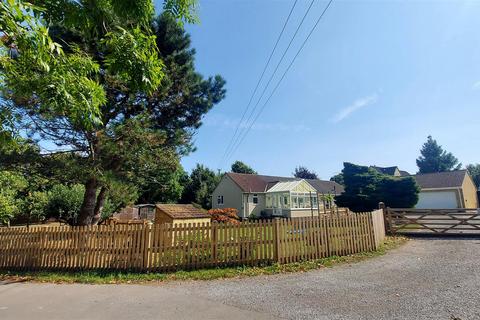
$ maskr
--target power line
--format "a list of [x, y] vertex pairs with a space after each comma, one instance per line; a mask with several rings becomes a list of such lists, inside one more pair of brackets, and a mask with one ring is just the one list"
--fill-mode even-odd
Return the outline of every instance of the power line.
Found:
[[[298, 33], [313, 5], [316, 0], [312, 0], [301, 20], [288, 44], [269, 79], [258, 99], [251, 112], [246, 122], [247, 125], [249, 123], [254, 115], [257, 108], [260, 102], [268, 88], [282, 62], [296, 37]], [[235, 144], [237, 144], [244, 130], [243, 129], [239, 136], [237, 136], [232, 146], [234, 148]], [[232, 148], [228, 154], [227, 152], [227, 159], [232, 156]]]
[[274, 46], [264, 67], [260, 77], [257, 83], [246, 107], [243, 112], [242, 116], [235, 129], [235, 131], [229, 143], [226, 148], [224, 153], [219, 163], [219, 168], [227, 154], [230, 149], [234, 145], [233, 141], [237, 134], [241, 124], [243, 121], [247, 112], [263, 78], [271, 60], [279, 43], [296, 5], [299, 0], [295, 0], [284, 23], [281, 31], [277, 38]]
[[236, 152], [238, 148], [244, 140], [247, 135], [251, 129], [254, 123], [255, 123], [277, 89], [294, 63], [296, 59], [302, 50], [312, 34], [330, 6], [333, 1], [334, 0], [330, 0], [327, 5], [324, 9], [314, 25], [307, 36], [297, 52], [287, 68], [279, 80], [267, 99], [254, 119], [243, 136], [242, 137], [239, 142], [234, 148], [231, 154], [232, 156]]

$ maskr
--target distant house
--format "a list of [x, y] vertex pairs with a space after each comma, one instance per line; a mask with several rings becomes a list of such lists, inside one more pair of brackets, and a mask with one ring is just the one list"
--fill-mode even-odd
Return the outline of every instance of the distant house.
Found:
[[372, 166], [370, 167], [374, 169], [378, 172], [382, 174], [394, 176], [398, 177], [403, 176], [411, 176], [409, 175], [411, 174], [406, 171], [401, 170], [396, 166], [388, 167], [384, 167]]
[[226, 173], [222, 178], [212, 195], [212, 204], [213, 208], [233, 208], [237, 209], [241, 218], [246, 218], [251, 215], [258, 216], [264, 215], [271, 216], [296, 217], [309, 216], [316, 214], [323, 206], [322, 195], [336, 195], [342, 193], [344, 190], [343, 186], [335, 182], [315, 179], [301, 179], [289, 177], [281, 177], [250, 174]]
[[456, 170], [458, 171], [441, 172], [437, 173], [419, 174], [413, 176], [420, 187], [419, 200], [416, 207], [421, 209], [426, 208], [434, 209], [441, 208], [449, 209], [454, 208], [478, 208], [477, 189], [472, 179], [466, 170]]
[[211, 223], [211, 216], [207, 213], [201, 209], [197, 208], [190, 204], [156, 204], [155, 213], [155, 224], [162, 224], [167, 223], [176, 225], [180, 224], [207, 223]]

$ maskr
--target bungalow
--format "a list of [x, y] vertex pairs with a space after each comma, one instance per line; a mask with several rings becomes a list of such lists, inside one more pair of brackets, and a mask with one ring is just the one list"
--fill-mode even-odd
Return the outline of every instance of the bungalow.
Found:
[[250, 174], [226, 173], [222, 178], [212, 195], [212, 200], [213, 208], [233, 208], [237, 209], [241, 218], [246, 218], [252, 215], [257, 216], [265, 215], [270, 216], [297, 217], [310, 216], [323, 208], [322, 195], [335, 195], [343, 192], [343, 186], [335, 182], [315, 179], [302, 179], [287, 177], [280, 177]]

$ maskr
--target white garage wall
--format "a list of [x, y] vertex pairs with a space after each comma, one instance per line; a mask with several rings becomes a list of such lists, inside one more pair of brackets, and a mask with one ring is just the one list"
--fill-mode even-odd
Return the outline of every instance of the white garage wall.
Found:
[[429, 191], [427, 192], [419, 192], [419, 200], [415, 208], [422, 209], [451, 209], [459, 207], [457, 200], [457, 191]]

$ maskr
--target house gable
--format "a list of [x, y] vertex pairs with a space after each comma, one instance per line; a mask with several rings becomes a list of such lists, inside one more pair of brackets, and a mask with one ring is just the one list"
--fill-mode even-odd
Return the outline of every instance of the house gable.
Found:
[[215, 189], [212, 194], [212, 208], [233, 208], [238, 209], [239, 215], [243, 216], [243, 191], [239, 185], [227, 174], [225, 174]]

